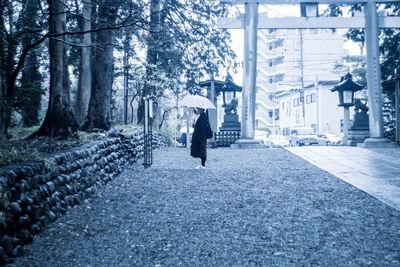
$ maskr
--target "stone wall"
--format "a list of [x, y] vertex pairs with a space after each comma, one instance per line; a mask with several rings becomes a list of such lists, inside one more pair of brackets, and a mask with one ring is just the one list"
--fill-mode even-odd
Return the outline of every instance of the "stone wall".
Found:
[[[4, 264], [12, 258], [23, 255], [23, 245], [32, 241], [33, 236], [45, 228], [48, 224], [67, 212], [67, 210], [88, 198], [102, 186], [118, 175], [123, 170], [122, 165], [137, 162], [143, 155], [143, 133], [140, 131], [128, 136], [123, 136], [102, 141], [97, 141], [69, 151], [51, 155], [42, 162], [32, 162], [14, 166], [10, 166], [0, 169], [0, 185], [2, 189], [2, 197], [8, 199], [1, 204], [0, 233], [0, 264]], [[153, 149], [166, 146], [166, 138], [157, 134], [153, 134]]]

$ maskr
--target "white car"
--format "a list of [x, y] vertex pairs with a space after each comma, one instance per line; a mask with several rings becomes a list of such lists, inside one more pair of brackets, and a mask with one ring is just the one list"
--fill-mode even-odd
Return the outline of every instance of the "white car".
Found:
[[317, 145], [318, 141], [317, 137], [314, 133], [314, 129], [309, 127], [298, 127], [291, 129], [291, 130], [289, 138], [289, 145], [292, 146], [300, 146], [313, 145]]
[[341, 145], [342, 140], [341, 139], [340, 137], [334, 134], [330, 133], [317, 133], [318, 143], [320, 145], [328, 145], [326, 146], [333, 145]]
[[256, 130], [255, 129], [254, 138], [254, 139], [259, 141], [263, 144], [267, 144], [266, 143], [268, 137], [268, 133], [266, 131]]
[[289, 142], [288, 138], [283, 135], [270, 135], [265, 142], [266, 146], [269, 147], [284, 147], [289, 146]]

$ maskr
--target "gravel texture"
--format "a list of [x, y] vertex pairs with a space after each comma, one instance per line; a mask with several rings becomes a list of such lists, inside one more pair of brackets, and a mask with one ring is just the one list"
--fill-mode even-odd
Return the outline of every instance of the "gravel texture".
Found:
[[386, 205], [283, 149], [233, 150], [228, 148], [208, 149], [207, 170], [194, 169], [199, 163], [199, 159], [190, 158], [187, 148], [169, 148], [154, 151], [154, 165], [146, 170], [139, 164], [132, 165], [85, 203], [69, 211], [36, 237], [33, 243], [25, 247], [25, 256], [17, 259], [12, 266], [400, 266], [400, 212]]

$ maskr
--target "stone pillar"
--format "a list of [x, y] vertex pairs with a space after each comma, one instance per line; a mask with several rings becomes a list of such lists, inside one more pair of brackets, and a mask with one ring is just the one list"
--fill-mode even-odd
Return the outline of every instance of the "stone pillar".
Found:
[[379, 57], [378, 21], [375, 1], [369, 1], [365, 3], [364, 11], [365, 15], [365, 35], [367, 59], [367, 80], [369, 104], [369, 115], [370, 137], [375, 138], [383, 138], [383, 125], [382, 102], [382, 94], [381, 79]]
[[243, 70], [243, 81], [242, 104], [242, 112], [241, 135], [242, 139], [254, 139], [255, 115], [256, 75], [257, 61], [257, 38], [258, 16], [258, 3], [254, 1], [249, 1], [245, 7], [244, 39], [244, 47]]
[[190, 151], [191, 145], [191, 140], [190, 131], [190, 127], [193, 126], [189, 124], [191, 124], [190, 118], [191, 120], [191, 109], [187, 109], [186, 112], [186, 124], [187, 132], [186, 130], [187, 136], [186, 134], [187, 140], [186, 138], [187, 142], [187, 146], [186, 146]]
[[208, 109], [207, 111], [210, 123], [210, 126], [214, 133], [212, 138], [211, 139], [211, 145], [212, 147], [216, 147], [216, 139], [215, 137], [218, 130], [217, 112], [218, 108], [216, 101], [215, 92], [214, 76], [212, 73], [211, 81], [211, 85], [209, 89], [209, 98], [211, 102], [215, 105], [216, 109]]
[[379, 48], [378, 25], [378, 18], [376, 2], [373, 0], [365, 3], [364, 9], [365, 21], [365, 40], [367, 59], [367, 79], [369, 110], [369, 116], [370, 138], [367, 138], [361, 146], [368, 147], [384, 147], [389, 145], [389, 140], [384, 138], [383, 137], [383, 124], [382, 101], [382, 96], [381, 75], [379, 57]]
[[349, 108], [348, 106], [344, 106], [344, 110], [343, 125], [343, 134], [342, 143], [343, 145], [347, 145], [348, 141], [349, 131], [349, 123], [350, 117]]
[[257, 42], [258, 20], [258, 5], [257, 0], [249, 0], [245, 5], [244, 36], [243, 78], [242, 105], [241, 139], [238, 139], [235, 143], [231, 145], [231, 148], [262, 148], [266, 146], [259, 143], [259, 141], [254, 139], [255, 117], [256, 95], [256, 85], [257, 63]]
[[[208, 110], [208, 114], [210, 122], [210, 126], [214, 133], [215, 133], [218, 131], [217, 126], [218, 126], [217, 117], [217, 109], [218, 109], [216, 101], [215, 93], [214, 76], [212, 76], [211, 79], [211, 84], [209, 94], [209, 98], [211, 102], [215, 105], [216, 109], [210, 109]], [[214, 141], [214, 137], [213, 140], [211, 141]]]

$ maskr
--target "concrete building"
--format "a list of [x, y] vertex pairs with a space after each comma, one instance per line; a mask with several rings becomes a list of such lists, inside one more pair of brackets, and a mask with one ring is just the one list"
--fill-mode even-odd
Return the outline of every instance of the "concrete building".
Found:
[[[337, 95], [328, 90], [338, 83], [343, 74], [344, 38], [339, 34], [326, 29], [313, 29], [311, 30], [260, 30], [258, 34], [257, 92], [256, 101], [256, 117], [255, 127], [259, 129], [268, 129], [273, 133], [283, 133], [284, 129], [299, 126], [313, 127], [317, 130], [325, 130], [336, 133], [340, 130], [340, 123], [343, 113], [337, 106], [338, 102]], [[304, 91], [304, 111], [302, 104], [302, 91]]]
[[303, 107], [300, 98], [299, 90], [295, 89], [280, 92], [276, 94], [276, 98], [279, 105], [279, 132], [285, 135], [289, 134], [291, 128], [305, 126], [313, 128], [315, 132], [330, 132], [341, 136], [341, 122], [343, 118], [343, 108], [337, 106], [338, 102], [338, 94], [330, 92], [330, 89], [338, 83], [335, 81], [319, 81], [319, 82], [305, 86], [304, 91], [305, 100], [304, 105], [305, 119], [305, 123], [302, 121]]

